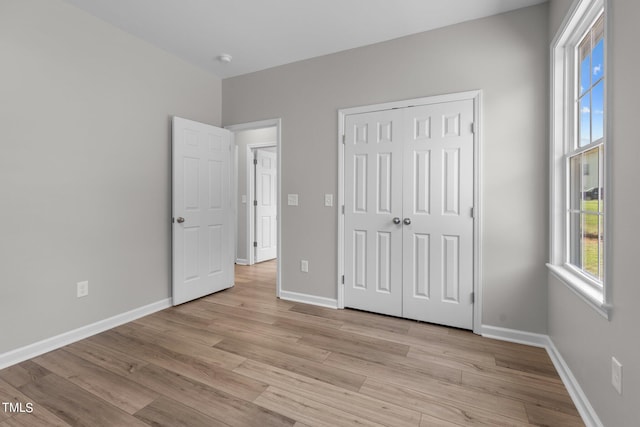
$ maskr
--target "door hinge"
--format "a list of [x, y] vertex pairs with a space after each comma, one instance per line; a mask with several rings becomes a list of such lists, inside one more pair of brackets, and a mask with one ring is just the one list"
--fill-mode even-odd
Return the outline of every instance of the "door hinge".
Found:
[[258, 160], [256, 159], [254, 159], [253, 162], [254, 165], [257, 165], [258, 164]]
[[342, 213], [344, 216], [345, 212], [345, 205], [342, 205], [341, 208]]
[[471, 218], [475, 218], [475, 211], [474, 207], [471, 207], [470, 210], [470, 214]]
[[345, 277], [346, 276], [342, 275], [342, 283], [344, 286], [345, 282]]
[[346, 144], [346, 134], [343, 134], [342, 137], [342, 144]]
[[471, 133], [474, 134], [475, 134], [475, 124], [473, 121], [471, 124]]
[[254, 206], [258, 206], [258, 204], [257, 200], [254, 200], [253, 204]]
[[257, 248], [258, 246], [257, 242], [253, 242], [253, 246]]
[[472, 304], [475, 303], [475, 292], [472, 292], [471, 295], [471, 302]]
[[175, 223], [175, 219], [176, 218], [172, 217], [172, 223]]

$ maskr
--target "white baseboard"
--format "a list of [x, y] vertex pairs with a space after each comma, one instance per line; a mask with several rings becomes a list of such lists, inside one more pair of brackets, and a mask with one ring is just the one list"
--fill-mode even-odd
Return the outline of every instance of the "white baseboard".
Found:
[[249, 265], [249, 261], [246, 259], [238, 259], [240, 258], [236, 259], [235, 263], [239, 265]]
[[172, 306], [172, 302], [171, 297], [163, 300], [141, 307], [132, 310], [76, 329], [2, 354], [0, 354], [0, 370], [62, 347], [67, 345], [113, 328], [126, 323], [167, 308]]
[[546, 349], [559, 375], [566, 387], [574, 403], [584, 422], [587, 427], [604, 427], [598, 416], [578, 382], [572, 373], [566, 362], [555, 346], [552, 340], [549, 337], [549, 344]]
[[284, 300], [310, 304], [330, 308], [337, 309], [337, 300], [328, 298], [315, 296], [306, 294], [281, 290], [279, 297]]
[[538, 347], [545, 348], [555, 367], [584, 423], [588, 427], [604, 427], [595, 411], [566, 362], [548, 335], [533, 333], [485, 325], [481, 325], [482, 336], [501, 340]]
[[549, 338], [547, 335], [528, 332], [504, 328], [485, 325], [481, 325], [481, 335], [484, 337], [490, 338], [537, 347], [546, 348]]

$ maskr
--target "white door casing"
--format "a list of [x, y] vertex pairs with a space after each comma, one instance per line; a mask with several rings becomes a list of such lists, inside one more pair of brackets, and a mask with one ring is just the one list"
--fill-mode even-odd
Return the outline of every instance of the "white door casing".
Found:
[[255, 198], [255, 261], [260, 262], [276, 258], [277, 254], [277, 153], [265, 150], [257, 149], [255, 152]]
[[234, 274], [234, 215], [232, 189], [232, 158], [231, 135], [229, 131], [201, 123], [173, 116], [172, 137], [173, 155], [172, 159], [173, 173], [172, 183], [173, 237], [172, 257], [173, 261], [173, 304], [177, 305], [233, 286]]
[[442, 102], [414, 107], [345, 115], [344, 176], [344, 306], [469, 329], [473, 328], [474, 252], [474, 221], [472, 215], [474, 203], [474, 100]]

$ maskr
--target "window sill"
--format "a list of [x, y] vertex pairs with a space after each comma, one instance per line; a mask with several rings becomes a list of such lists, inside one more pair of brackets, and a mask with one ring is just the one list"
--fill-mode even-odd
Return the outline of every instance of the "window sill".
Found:
[[547, 266], [552, 274], [564, 284], [603, 317], [608, 320], [611, 313], [611, 305], [605, 303], [603, 293], [587, 283], [578, 276], [562, 266], [547, 264]]

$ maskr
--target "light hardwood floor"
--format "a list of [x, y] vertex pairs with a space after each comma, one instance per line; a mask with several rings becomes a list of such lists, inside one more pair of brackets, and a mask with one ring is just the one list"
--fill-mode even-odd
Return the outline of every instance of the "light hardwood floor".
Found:
[[545, 350], [478, 337], [470, 332], [351, 310], [333, 310], [275, 299], [275, 261], [249, 267], [236, 267], [236, 287], [177, 307], [171, 308], [0, 371], [0, 402], [33, 402], [34, 413], [11, 414], [0, 409], [0, 426], [227, 426], [340, 426], [344, 425], [427, 426], [583, 426], [577, 412]]

